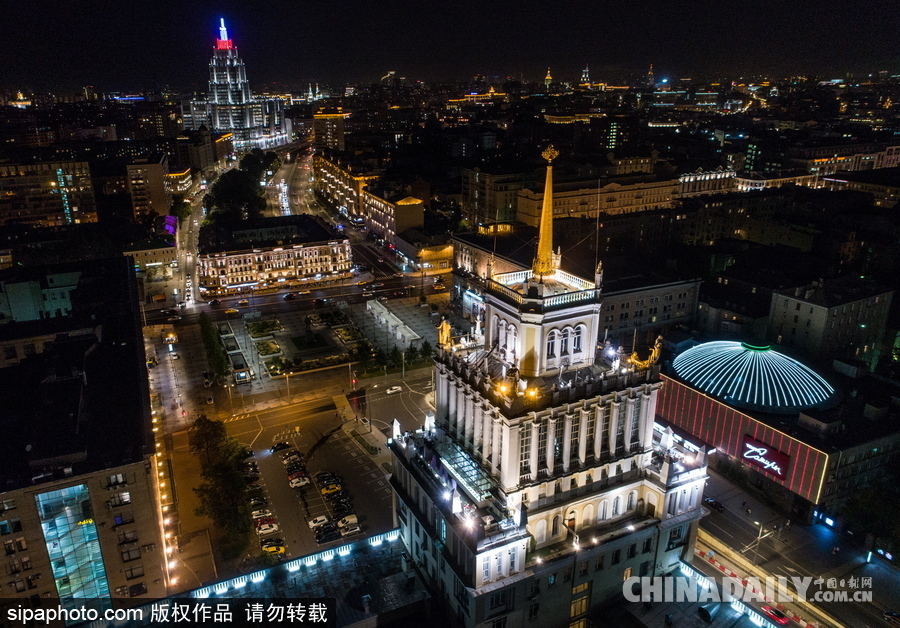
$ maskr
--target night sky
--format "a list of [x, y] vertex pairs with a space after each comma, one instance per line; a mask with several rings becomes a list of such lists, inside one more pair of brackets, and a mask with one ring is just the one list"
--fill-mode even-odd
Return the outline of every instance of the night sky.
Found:
[[684, 77], [701, 73], [748, 74], [814, 73], [827, 78], [883, 69], [897, 74], [900, 29], [896, 28], [896, 1], [870, 0], [862, 4], [835, 0], [732, 0], [679, 2], [654, 0], [574, 2], [563, 1], [459, 0], [432, 2], [425, 0], [340, 1], [270, 0], [204, 2], [192, 0], [27, 0], [5, 8], [0, 25], [0, 89], [64, 90], [92, 84], [101, 90], [140, 90], [158, 83], [176, 88], [206, 89], [207, 64], [222, 16], [246, 64], [253, 89], [274, 81], [300, 86], [312, 81], [335, 85], [376, 80], [390, 69], [403, 76], [426, 80], [467, 78], [476, 74], [542, 80], [548, 66], [558, 81], [577, 81], [585, 64], [590, 64], [592, 80], [607, 80], [654, 65], [658, 76]]

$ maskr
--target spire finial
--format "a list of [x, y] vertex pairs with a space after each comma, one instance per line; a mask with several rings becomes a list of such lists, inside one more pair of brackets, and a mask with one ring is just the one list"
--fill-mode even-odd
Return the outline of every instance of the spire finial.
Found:
[[223, 41], [228, 39], [227, 30], [224, 22], [224, 18], [220, 18], [220, 34], [219, 39], [223, 40]]
[[542, 277], [554, 275], [556, 271], [554, 261], [552, 236], [553, 210], [553, 195], [552, 162], [560, 153], [551, 145], [542, 153], [542, 157], [548, 162], [541, 216], [539, 226], [539, 236], [537, 250], [532, 269], [534, 276]]

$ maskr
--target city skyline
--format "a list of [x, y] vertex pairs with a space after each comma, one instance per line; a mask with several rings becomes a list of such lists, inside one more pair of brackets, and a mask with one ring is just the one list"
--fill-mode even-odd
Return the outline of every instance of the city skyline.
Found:
[[658, 75], [676, 78], [696, 73], [773, 74], [813, 73], [828, 78], [897, 68], [890, 54], [900, 43], [900, 35], [890, 30], [878, 7], [859, 15], [850, 5], [794, 3], [788, 10], [771, 1], [727, 10], [711, 4], [686, 10], [653, 2], [637, 9], [614, 5], [585, 7], [571, 2], [547, 12], [541, 5], [503, 2], [485, 6], [466, 3], [423, 11], [415, 5], [396, 2], [386, 7], [336, 11], [325, 5], [310, 6], [307, 11], [282, 10], [280, 14], [234, 2], [182, 6], [167, 0], [142, 6], [113, 6], [104, 11], [86, 12], [73, 5], [49, 8], [40, 2], [24, 4], [0, 26], [0, 35], [7, 44], [4, 89], [59, 90], [91, 85], [101, 90], [140, 90], [163, 84], [178, 89], [204, 89], [204, 66], [222, 17], [253, 72], [252, 83], [371, 82], [393, 69], [399, 76], [427, 80], [465, 79], [477, 74], [540, 81], [549, 65], [556, 80], [576, 83], [587, 64], [595, 81], [638, 73], [653, 63]]

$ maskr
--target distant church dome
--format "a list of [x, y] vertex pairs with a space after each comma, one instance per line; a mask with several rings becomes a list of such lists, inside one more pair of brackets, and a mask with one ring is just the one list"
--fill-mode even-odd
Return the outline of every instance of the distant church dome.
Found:
[[720, 341], [701, 344], [677, 356], [673, 363], [674, 370], [681, 379], [708, 394], [717, 398], [734, 407], [780, 414], [793, 414], [803, 409], [826, 403], [833, 397], [834, 388], [814, 371], [795, 360], [773, 350], [768, 346], [756, 346], [738, 342]]

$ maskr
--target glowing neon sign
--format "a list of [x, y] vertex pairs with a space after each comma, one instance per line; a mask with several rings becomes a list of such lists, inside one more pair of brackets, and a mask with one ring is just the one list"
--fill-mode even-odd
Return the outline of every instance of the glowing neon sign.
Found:
[[755, 439], [745, 434], [743, 441], [743, 448], [742, 459], [750, 464], [775, 475], [780, 479], [784, 479], [789, 465], [790, 457], [774, 449], [770, 446]]

